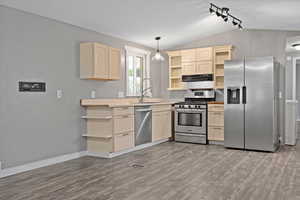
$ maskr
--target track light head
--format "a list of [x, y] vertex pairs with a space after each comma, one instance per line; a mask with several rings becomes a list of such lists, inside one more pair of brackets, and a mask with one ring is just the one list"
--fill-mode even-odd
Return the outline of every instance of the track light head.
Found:
[[209, 12], [211, 13], [211, 14], [215, 12], [213, 8], [213, 4], [210, 4]]
[[242, 22], [242, 21], [236, 17], [232, 15], [229, 13], [230, 9], [226, 7], [219, 7], [212, 3], [210, 3], [209, 12], [212, 13], [216, 13], [217, 18], [218, 17], [222, 17], [222, 20], [223, 18], [224, 22], [227, 22], [231, 19], [233, 25], [238, 27], [239, 29], [243, 29], [242, 24], [241, 26]]

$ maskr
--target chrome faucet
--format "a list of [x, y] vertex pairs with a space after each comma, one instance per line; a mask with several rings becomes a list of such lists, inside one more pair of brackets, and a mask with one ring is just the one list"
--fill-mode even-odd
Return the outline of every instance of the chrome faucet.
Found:
[[147, 87], [149, 88], [141, 89], [141, 93], [140, 97], [139, 102], [142, 103], [144, 102], [144, 98], [147, 91], [152, 89], [152, 87]]

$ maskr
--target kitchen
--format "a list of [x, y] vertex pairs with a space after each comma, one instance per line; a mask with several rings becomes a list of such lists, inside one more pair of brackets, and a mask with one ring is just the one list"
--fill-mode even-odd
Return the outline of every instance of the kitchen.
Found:
[[[6, 96], [1, 99], [1, 113], [6, 113], [1, 119], [0, 161], [2, 166], [0, 184], [0, 199], [98, 199], [200, 199], [260, 199], [297, 199], [299, 146], [284, 145], [288, 128], [285, 113], [293, 103], [285, 101], [293, 99], [292, 62], [299, 52], [288, 45], [296, 44], [300, 32], [292, 28], [281, 30], [271, 27], [263, 30], [267, 23], [261, 15], [262, 25], [255, 28], [247, 24], [251, 19], [238, 10], [243, 8], [234, 3], [215, 2], [218, 7], [228, 6], [230, 14], [243, 20], [243, 31], [232, 24], [230, 18], [227, 23], [210, 12], [210, 2], [202, 2], [200, 7], [175, 1], [182, 11], [188, 9], [193, 18], [202, 19], [204, 15], [214, 22], [215, 31], [203, 36], [200, 27], [210, 28], [202, 22], [194, 27], [196, 38], [191, 37], [188, 41], [179, 42], [184, 30], [176, 39], [152, 27], [151, 35], [143, 42], [125, 36], [119, 37], [105, 29], [103, 23], [98, 31], [89, 26], [76, 23], [74, 15], [73, 21], [60, 13], [66, 2], [41, 5], [37, 2], [26, 5], [19, 1], [9, 2], [1, 1], [0, 12], [1, 20], [0, 40], [3, 45], [0, 51], [1, 65], [1, 89]], [[279, 146], [270, 153], [244, 150], [245, 144], [233, 149], [226, 142], [226, 128], [238, 127], [236, 120], [244, 120], [236, 115], [247, 115], [247, 111], [234, 114], [235, 120], [229, 120], [230, 126], [226, 126], [227, 115], [226, 106], [248, 107], [255, 95], [251, 95], [251, 86], [258, 87], [259, 91], [264, 90], [253, 83], [266, 78], [259, 77], [250, 84], [228, 84], [226, 67], [236, 61], [247, 62], [257, 57], [272, 58], [281, 64], [278, 80], [278, 114], [277, 125]], [[186, 126], [192, 121], [201, 128], [194, 128], [200, 137], [186, 137]], [[100, 3], [88, 8], [82, 3], [76, 2], [73, 6], [91, 11], [96, 6], [105, 13]], [[227, 104], [228, 88], [235, 100], [240, 100], [240, 104]], [[154, 8], [163, 9], [170, 8], [170, 0]], [[165, 60], [151, 60], [157, 50]], [[25, 92], [32, 83], [40, 92]], [[242, 86], [247, 86], [247, 104], [243, 104], [244, 90]], [[269, 126], [272, 114], [260, 120]], [[298, 7], [291, 3], [279, 4], [284, 8]], [[240, 130], [234, 139], [247, 134]], [[97, 71], [95, 66], [111, 66]], [[191, 109], [195, 117], [183, 113]], [[240, 64], [241, 68], [247, 70], [247, 64]], [[205, 14], [198, 16], [198, 8]], [[86, 49], [81, 49], [82, 44], [87, 44]], [[158, 44], [155, 36], [161, 36]], [[184, 111], [176, 117], [176, 111]], [[111, 24], [118, 23], [112, 18]], [[95, 73], [95, 77], [85, 77]], [[269, 97], [265, 92], [261, 97]], [[132, 25], [132, 32], [137, 30]], [[285, 49], [292, 49], [287, 54]], [[176, 127], [177, 122], [183, 126]]]

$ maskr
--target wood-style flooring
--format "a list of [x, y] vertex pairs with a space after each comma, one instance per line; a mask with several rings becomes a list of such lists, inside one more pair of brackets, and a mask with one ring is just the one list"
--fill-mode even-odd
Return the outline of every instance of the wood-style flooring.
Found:
[[[0, 179], [0, 200], [7, 200], [203, 200], [221, 200], [225, 199], [244, 200], [300, 200], [300, 145], [293, 147], [283, 147], [276, 153], [267, 153], [224, 149], [222, 146], [212, 145], [201, 145], [169, 142], [111, 159], [103, 159], [91, 157], [85, 157]], [[138, 166], [133, 167], [134, 163]]]

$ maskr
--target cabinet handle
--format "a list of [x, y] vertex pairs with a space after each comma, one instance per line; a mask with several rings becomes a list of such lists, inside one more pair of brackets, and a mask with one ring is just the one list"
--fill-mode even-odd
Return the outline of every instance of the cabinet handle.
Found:
[[122, 136], [126, 136], [130, 134], [129, 133], [126, 133], [122, 134]]
[[129, 115], [123, 115], [122, 118], [129, 118]]
[[212, 129], [218, 130], [222, 130], [222, 128], [213, 127], [215, 128]]

